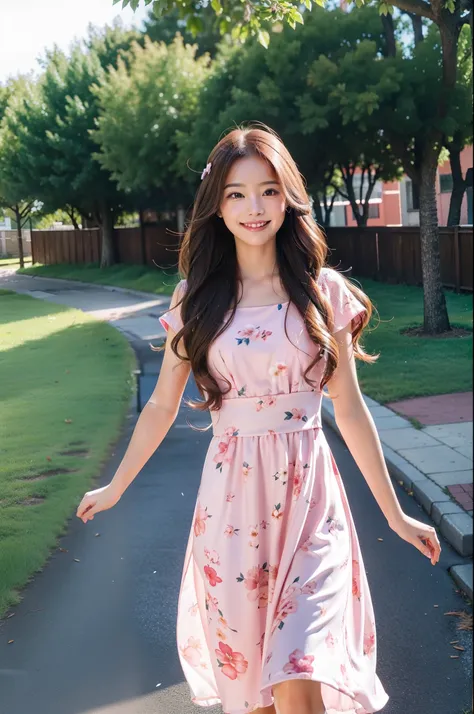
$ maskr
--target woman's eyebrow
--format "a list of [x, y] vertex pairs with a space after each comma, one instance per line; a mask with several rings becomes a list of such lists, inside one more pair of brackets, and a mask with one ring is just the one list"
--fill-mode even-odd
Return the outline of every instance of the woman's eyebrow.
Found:
[[[246, 185], [242, 183], [229, 183], [224, 186], [224, 190], [225, 190], [230, 187], [242, 187]], [[273, 181], [266, 181], [262, 182], [259, 184], [260, 186], [273, 184], [271, 185], [278, 185], [278, 181], [277, 181], [271, 180]]]

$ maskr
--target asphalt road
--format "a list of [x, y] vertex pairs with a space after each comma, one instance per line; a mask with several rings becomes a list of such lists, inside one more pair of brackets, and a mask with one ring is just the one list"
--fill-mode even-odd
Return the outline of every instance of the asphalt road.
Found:
[[[13, 610], [14, 616], [0, 622], [0, 714], [197, 714], [201, 709], [193, 705], [179, 664], [175, 636], [176, 603], [186, 545], [204, 457], [212, 432], [198, 433], [185, 426], [189, 412], [184, 408], [161, 446], [113, 510], [101, 514], [85, 525], [72, 514], [67, 534], [54, 552], [44, 568], [25, 589], [23, 602]], [[456, 630], [458, 618], [444, 615], [448, 611], [469, 610], [446, 570], [457, 558], [446, 542], [437, 567], [391, 531], [343, 442], [326, 427], [325, 431], [344, 480], [361, 545], [375, 609], [378, 641], [378, 674], [391, 698], [383, 714], [464, 714], [471, 705], [472, 634]], [[122, 438], [97, 485], [110, 481], [128, 443], [137, 416], [131, 412]], [[426, 522], [430, 521], [413, 499], [397, 486], [397, 493], [405, 513]], [[466, 650], [457, 653], [450, 643], [456, 639]], [[220, 707], [206, 709], [211, 714], [221, 714]]]

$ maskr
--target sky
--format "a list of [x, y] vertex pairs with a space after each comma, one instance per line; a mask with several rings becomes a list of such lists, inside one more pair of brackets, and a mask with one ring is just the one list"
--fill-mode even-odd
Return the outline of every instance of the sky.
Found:
[[40, 69], [36, 58], [44, 54], [44, 48], [51, 48], [55, 43], [66, 52], [72, 40], [76, 37], [86, 37], [88, 23], [100, 26], [110, 24], [117, 15], [121, 17], [125, 26], [140, 25], [150, 9], [145, 7], [143, 0], [135, 14], [129, 7], [122, 10], [121, 3], [113, 5], [111, 0], [0, 0], [0, 83], [4, 84], [8, 77], [33, 71], [37, 74]]

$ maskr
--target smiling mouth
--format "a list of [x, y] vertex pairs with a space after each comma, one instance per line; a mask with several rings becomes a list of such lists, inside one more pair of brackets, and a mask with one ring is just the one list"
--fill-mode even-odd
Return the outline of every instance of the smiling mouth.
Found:
[[261, 222], [244, 223], [240, 223], [245, 227], [251, 229], [257, 229], [262, 228], [269, 224], [271, 222], [269, 221], [259, 221]]

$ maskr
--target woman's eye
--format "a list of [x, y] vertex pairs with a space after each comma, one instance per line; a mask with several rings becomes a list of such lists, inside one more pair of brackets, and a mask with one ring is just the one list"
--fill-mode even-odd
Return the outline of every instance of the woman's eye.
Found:
[[[231, 199], [237, 196], [240, 196], [244, 195], [239, 192], [234, 192], [230, 194], [229, 194], [227, 198]], [[273, 189], [267, 189], [265, 192], [266, 195], [269, 192], [267, 191], [272, 191], [275, 195], [279, 194], [277, 190], [272, 188]]]

